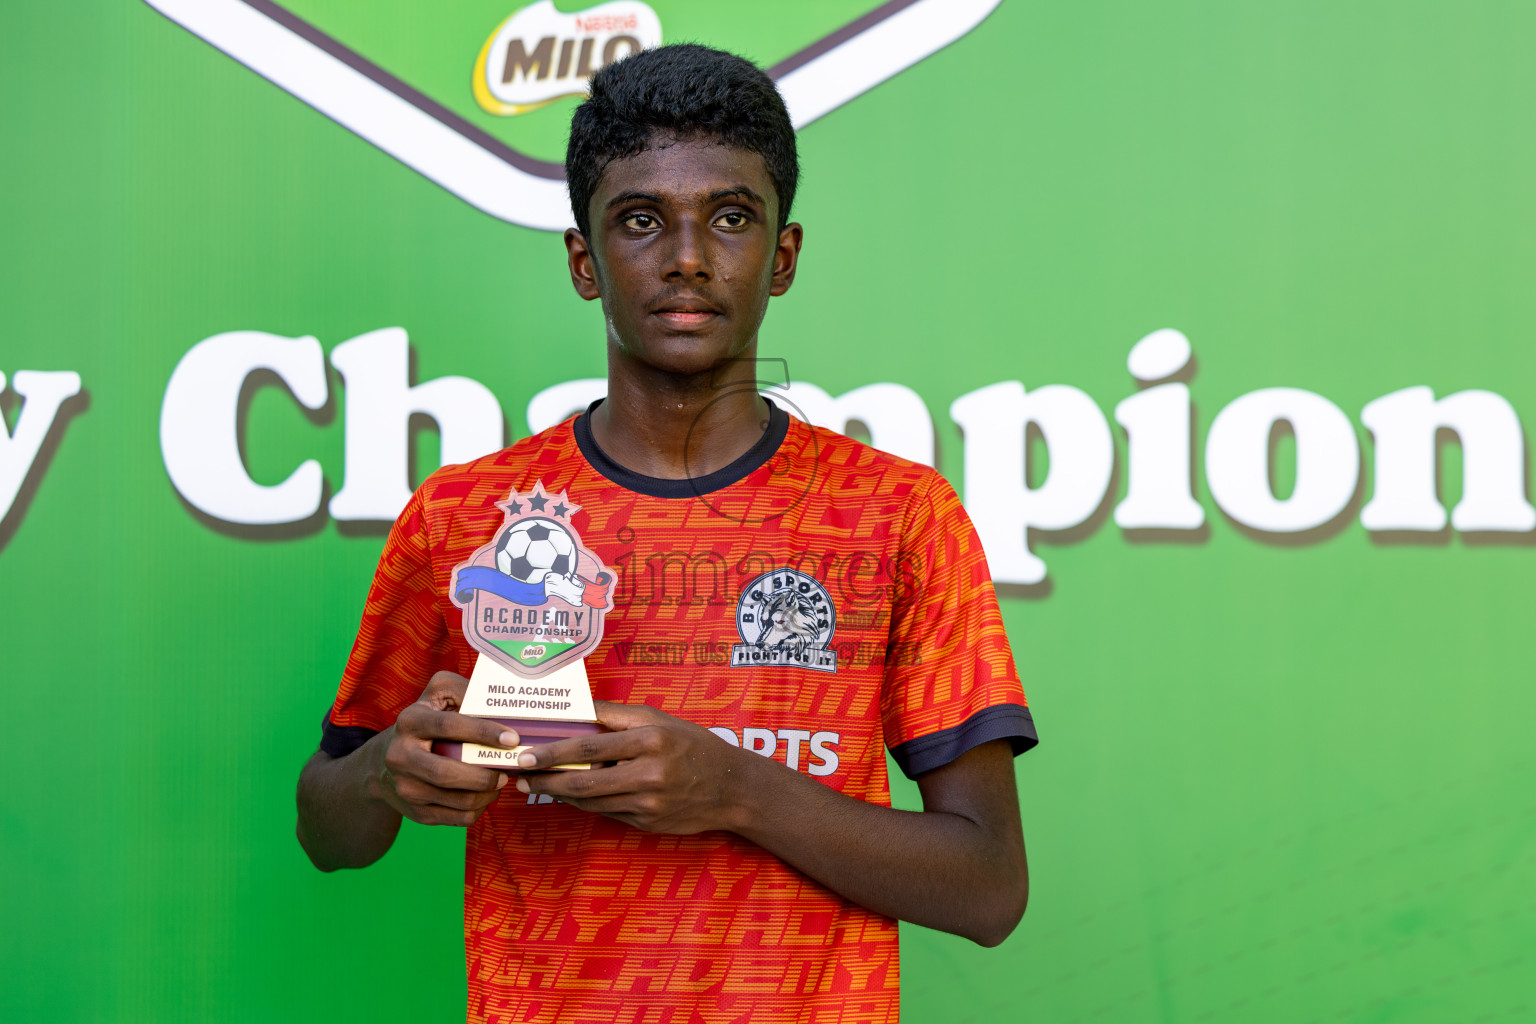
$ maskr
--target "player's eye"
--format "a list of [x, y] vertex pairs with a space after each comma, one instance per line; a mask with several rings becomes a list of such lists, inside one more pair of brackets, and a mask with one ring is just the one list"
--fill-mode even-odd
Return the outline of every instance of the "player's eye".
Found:
[[627, 227], [637, 230], [650, 230], [657, 226], [657, 221], [652, 215], [645, 213], [633, 213], [626, 216], [622, 223]]
[[744, 227], [749, 223], [749, 217], [742, 211], [729, 211], [717, 217], [716, 224], [727, 228], [736, 229]]

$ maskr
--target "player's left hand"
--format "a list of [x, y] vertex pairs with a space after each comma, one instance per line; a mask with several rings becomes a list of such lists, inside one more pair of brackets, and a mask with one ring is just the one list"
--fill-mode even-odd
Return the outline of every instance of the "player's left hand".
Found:
[[533, 748], [522, 755], [520, 768], [542, 769], [564, 764], [616, 762], [610, 767], [520, 776], [516, 788], [525, 793], [546, 794], [580, 809], [603, 814], [646, 831], [681, 834], [732, 828], [740, 812], [735, 795], [741, 791], [745, 753], [704, 728], [648, 706], [595, 701], [597, 717], [611, 732], [571, 738]]

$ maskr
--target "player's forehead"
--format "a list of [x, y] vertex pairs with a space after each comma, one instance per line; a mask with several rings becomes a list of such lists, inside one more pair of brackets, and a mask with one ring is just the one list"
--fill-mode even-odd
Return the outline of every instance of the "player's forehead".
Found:
[[718, 201], [724, 192], [738, 188], [746, 191], [744, 198], [757, 197], [775, 212], [778, 198], [764, 159], [759, 153], [706, 136], [677, 136], [663, 133], [653, 136], [647, 148], [638, 154], [609, 161], [594, 190], [591, 205], [594, 219], [598, 218], [616, 202], [638, 195], [656, 196], [666, 203], [682, 206], [703, 206]]

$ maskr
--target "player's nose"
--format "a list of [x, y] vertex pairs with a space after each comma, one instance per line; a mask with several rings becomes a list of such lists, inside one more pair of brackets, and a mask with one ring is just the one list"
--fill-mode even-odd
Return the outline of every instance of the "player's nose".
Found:
[[690, 218], [683, 218], [671, 233], [672, 245], [664, 266], [664, 276], [669, 279], [708, 280], [714, 276], [708, 243], [709, 237], [708, 225], [699, 223]]

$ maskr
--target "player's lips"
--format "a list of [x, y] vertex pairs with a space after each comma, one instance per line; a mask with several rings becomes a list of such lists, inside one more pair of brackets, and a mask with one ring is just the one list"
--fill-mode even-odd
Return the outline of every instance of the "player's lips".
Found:
[[651, 313], [670, 327], [685, 330], [704, 325], [721, 315], [719, 310], [701, 299], [689, 297], [670, 300]]

